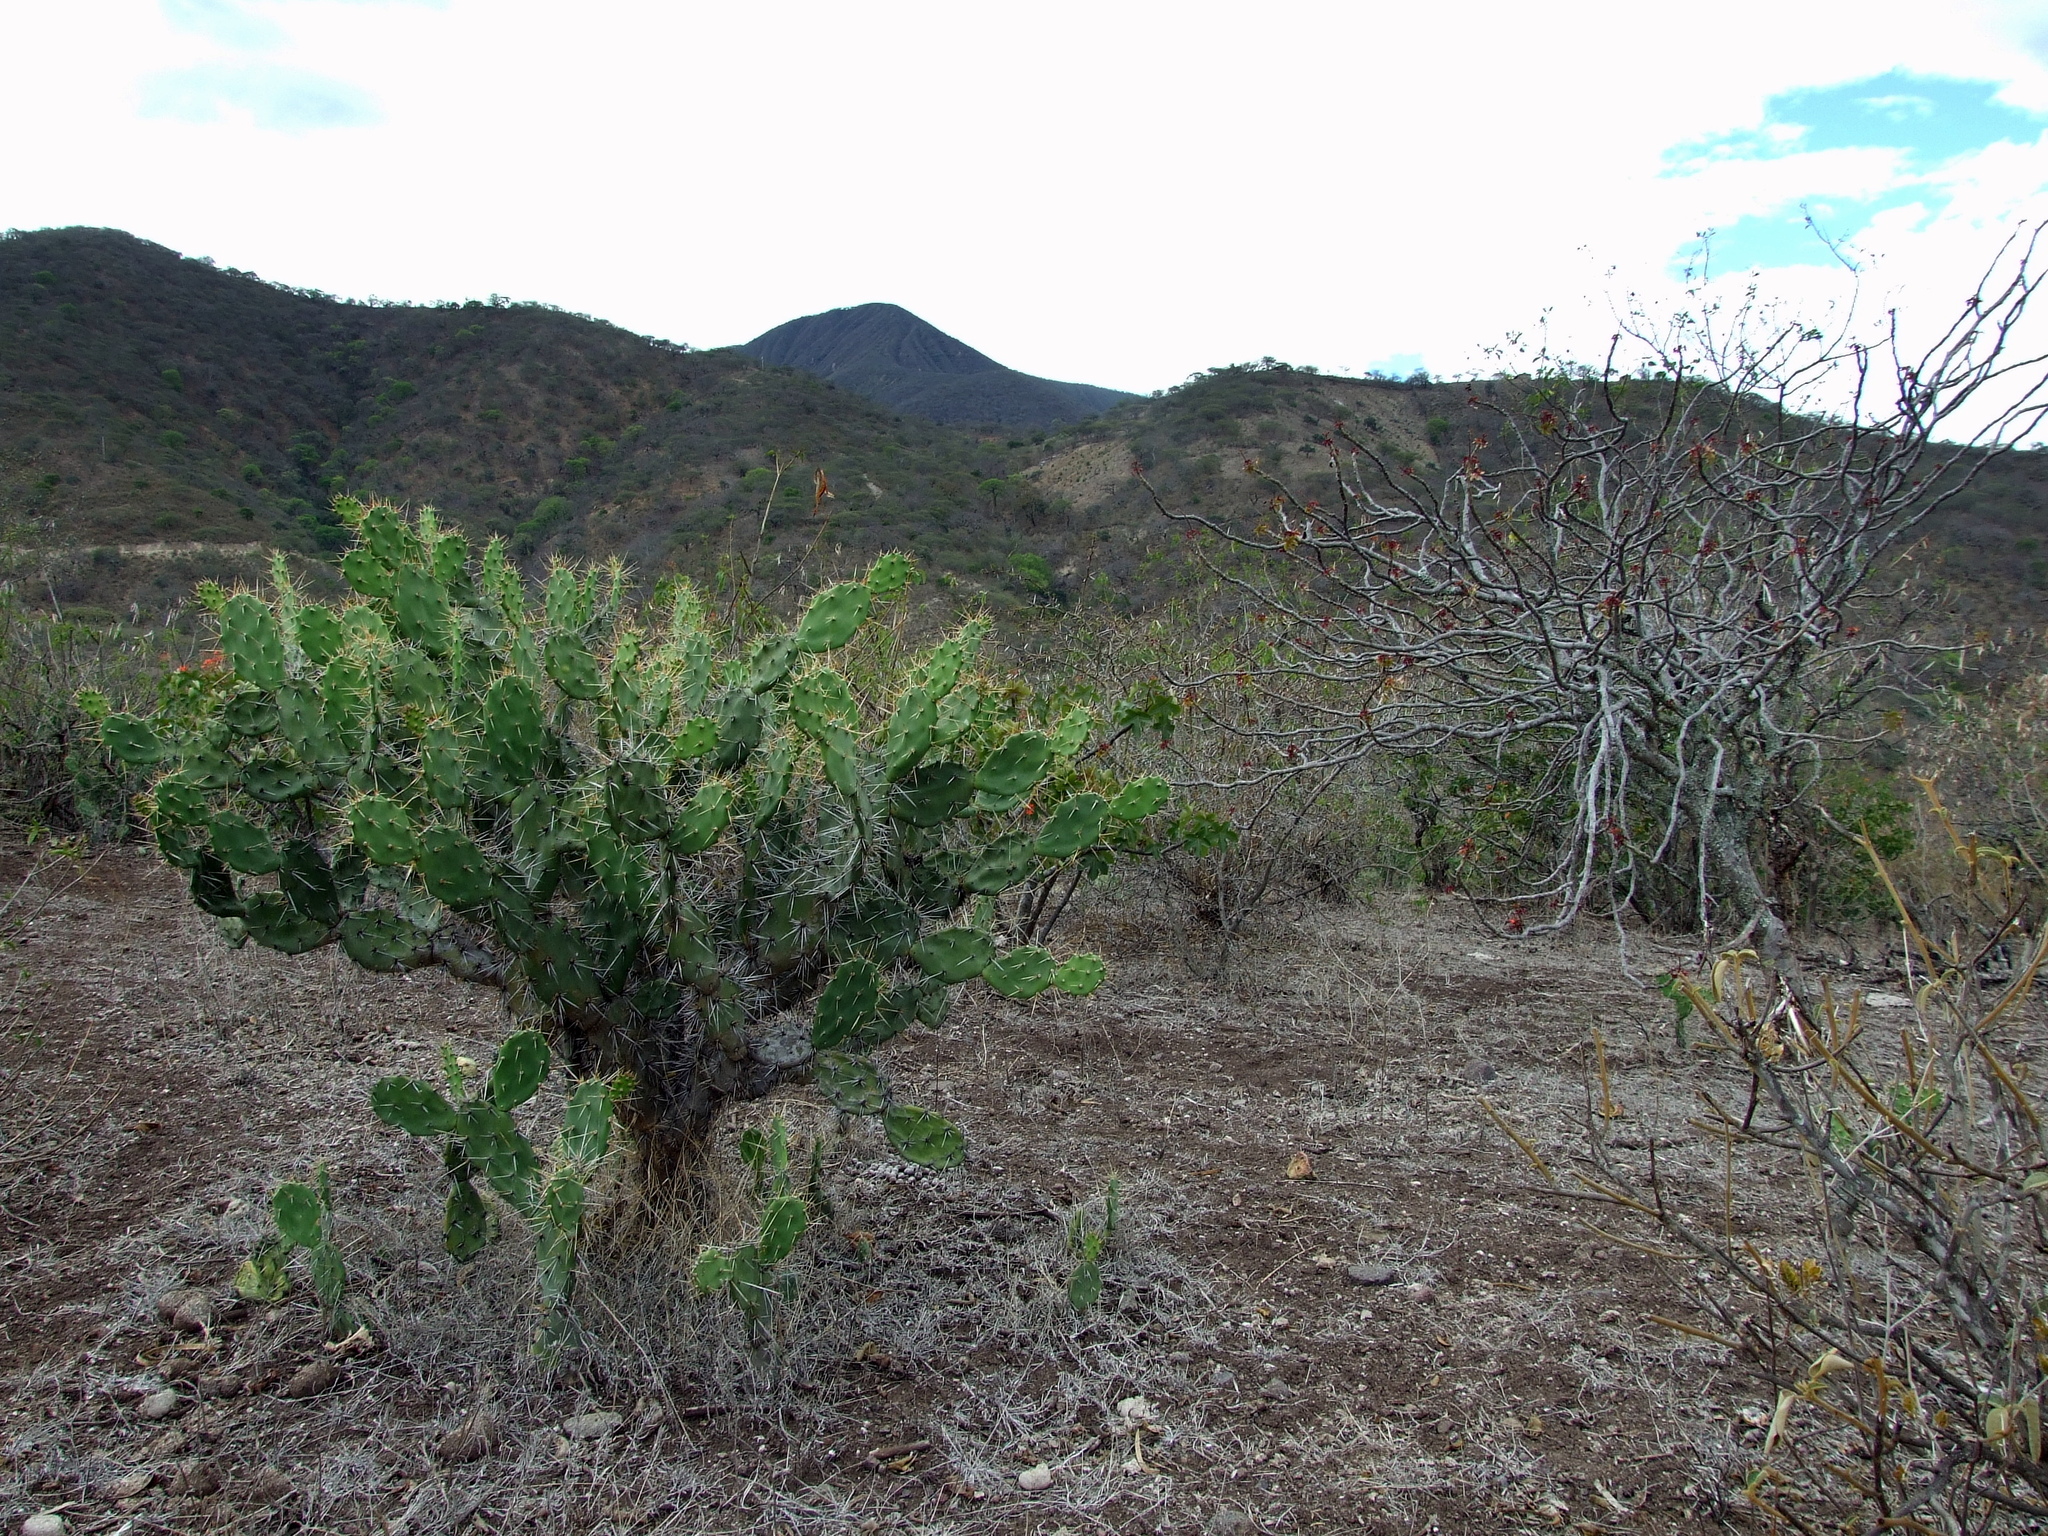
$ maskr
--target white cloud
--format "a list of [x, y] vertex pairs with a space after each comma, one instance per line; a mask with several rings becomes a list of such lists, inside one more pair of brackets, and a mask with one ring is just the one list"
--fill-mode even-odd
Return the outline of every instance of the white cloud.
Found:
[[[1689, 14], [1599, 0], [1560, 12], [1495, 0], [1445, 8], [1286, 0], [1252, 11], [1202, 0], [1037, 0], [1031, 5], [788, 0], [766, 7], [695, 0], [454, 0], [444, 7], [292, 0], [83, 0], [12, 17], [10, 41], [45, 67], [21, 72], [0, 104], [0, 131], [38, 148], [0, 168], [0, 224], [103, 223], [307, 287], [418, 300], [511, 292], [703, 345], [741, 340], [794, 315], [877, 298], [901, 303], [1008, 364], [1055, 376], [1150, 390], [1203, 366], [1270, 355], [1353, 371], [1399, 354], [1441, 372], [1539, 316], [1583, 351], [1606, 334], [1608, 292], [1671, 290], [1671, 260], [1698, 231], [1821, 197], [1880, 200], [1917, 169], [1886, 146], [1806, 151], [1763, 111], [1783, 91], [1872, 79], [1898, 68], [2001, 83], [2003, 102], [2048, 107], [2048, 68], [2027, 49], [2027, 20], [1985, 3], [1931, 7], [1905, 0], [1729, 0], [1708, 29]], [[1914, 228], [1895, 207], [1875, 229], [1883, 271], [1946, 301], [1967, 247], [2037, 199], [2039, 158], [1994, 147], [1941, 170], [1946, 209]], [[1757, 128], [1788, 151], [1668, 176], [1667, 149]], [[1804, 294], [1815, 277], [1791, 268], [1773, 278]]]

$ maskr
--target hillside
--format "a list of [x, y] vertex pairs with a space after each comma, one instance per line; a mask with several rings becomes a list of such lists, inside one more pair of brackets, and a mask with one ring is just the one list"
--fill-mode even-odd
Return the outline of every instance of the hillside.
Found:
[[1005, 367], [897, 305], [872, 303], [790, 320], [743, 345], [742, 350], [766, 362], [801, 369], [876, 400], [897, 411], [918, 413], [938, 422], [969, 425], [988, 423], [1011, 428], [1045, 428], [1089, 418], [1134, 397], [1114, 389], [1038, 378]]
[[[0, 507], [10, 547], [31, 552], [38, 590], [47, 583], [61, 602], [110, 609], [167, 605], [198, 574], [237, 569], [268, 545], [316, 559], [344, 542], [326, 506], [341, 488], [431, 503], [476, 535], [504, 534], [525, 559], [621, 554], [645, 572], [677, 566], [707, 575], [730, 547], [767, 559], [851, 558], [899, 544], [1000, 602], [1024, 600], [1009, 560], [1027, 547], [1009, 480], [1034, 445], [904, 416], [797, 370], [767, 366], [734, 349], [695, 351], [536, 304], [472, 303], [430, 307], [351, 303], [217, 268], [116, 231], [67, 228], [0, 239]], [[813, 513], [816, 470], [834, 493]]]

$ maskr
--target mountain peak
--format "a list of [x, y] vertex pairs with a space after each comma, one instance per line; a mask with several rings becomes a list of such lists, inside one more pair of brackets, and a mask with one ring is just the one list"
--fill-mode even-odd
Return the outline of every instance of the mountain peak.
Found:
[[1009, 369], [900, 306], [877, 301], [787, 321], [744, 344], [742, 350], [768, 364], [810, 372], [904, 412], [920, 414], [943, 423], [982, 423], [1021, 428], [1043, 428], [1095, 415], [1129, 396], [1111, 389], [1039, 378]]

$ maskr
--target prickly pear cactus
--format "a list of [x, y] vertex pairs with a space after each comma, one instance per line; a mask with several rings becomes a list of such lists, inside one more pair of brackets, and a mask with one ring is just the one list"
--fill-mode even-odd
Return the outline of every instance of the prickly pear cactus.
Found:
[[[847, 1113], [875, 1116], [899, 1153], [931, 1167], [960, 1161], [961, 1134], [936, 1114], [900, 1103], [869, 1053], [909, 1025], [940, 1026], [952, 987], [979, 977], [1007, 997], [1091, 992], [1104, 977], [1100, 959], [1001, 946], [992, 928], [1004, 894], [1075, 862], [1095, 871], [1166, 798], [1157, 779], [1115, 785], [1087, 764], [1085, 711], [1045, 733], [1022, 727], [975, 665], [985, 626], [972, 622], [923, 655], [907, 656], [887, 618], [916, 570], [899, 554], [817, 595], [791, 630], [742, 636], [715, 626], [685, 583], [660, 612], [628, 609], [623, 569], [555, 569], [532, 598], [495, 540], [477, 558], [432, 515], [341, 501], [358, 542], [340, 563], [354, 595], [334, 606], [303, 599], [279, 561], [268, 593], [202, 593], [218, 616], [222, 665], [175, 715], [102, 714], [101, 737], [111, 754], [160, 773], [143, 804], [159, 848], [229, 938], [296, 954], [333, 944], [373, 971], [435, 966], [505, 989], [514, 1019], [543, 1029], [575, 1076], [629, 1073], [636, 1086], [620, 1117], [644, 1141], [685, 1154], [721, 1100], [759, 1096], [780, 1079], [809, 1072]], [[536, 1223], [568, 1220], [577, 1192], [527, 1188], [505, 1167]], [[466, 1163], [504, 1192], [493, 1158], [465, 1131]], [[450, 1232], [480, 1230], [482, 1217], [465, 1203]]]

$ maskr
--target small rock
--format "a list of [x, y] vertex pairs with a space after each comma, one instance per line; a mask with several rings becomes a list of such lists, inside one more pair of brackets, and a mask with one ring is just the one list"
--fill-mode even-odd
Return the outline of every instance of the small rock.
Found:
[[618, 1430], [624, 1422], [622, 1415], [615, 1412], [601, 1411], [573, 1416], [564, 1421], [561, 1427], [563, 1435], [574, 1441], [595, 1441], [606, 1437]]
[[1531, 1438], [1539, 1438], [1544, 1434], [1545, 1424], [1541, 1417], [1536, 1415], [1531, 1415], [1524, 1426], [1526, 1435]]
[[205, 1332], [215, 1318], [213, 1300], [205, 1291], [196, 1287], [182, 1287], [165, 1292], [157, 1301], [157, 1314], [161, 1322], [183, 1332]]
[[152, 1421], [163, 1420], [180, 1410], [181, 1402], [175, 1389], [167, 1387], [145, 1396], [138, 1404], [136, 1411], [141, 1418]]
[[1865, 994], [1864, 999], [1865, 1006], [1883, 1009], [1908, 1009], [1914, 1006], [1911, 998], [1897, 994], [1875, 992]]
[[437, 1459], [447, 1463], [465, 1463], [481, 1459], [495, 1449], [498, 1439], [498, 1419], [496, 1413], [485, 1409], [479, 1409], [470, 1413], [460, 1424], [443, 1436], [436, 1450]]
[[1408, 1286], [1408, 1294], [1411, 1300], [1418, 1303], [1425, 1304], [1434, 1300], [1436, 1295], [1434, 1290], [1430, 1285], [1423, 1283], [1416, 1283]]
[[1285, 1177], [1290, 1180], [1309, 1180], [1315, 1177], [1313, 1163], [1308, 1154], [1302, 1151], [1297, 1151], [1290, 1157], [1285, 1170]]
[[170, 1493], [194, 1497], [206, 1497], [218, 1492], [221, 1486], [221, 1476], [209, 1462], [191, 1461], [180, 1465], [170, 1483]]
[[300, 1399], [316, 1395], [330, 1388], [338, 1377], [338, 1368], [331, 1360], [318, 1359], [301, 1366], [287, 1382], [284, 1392], [287, 1397]]
[[294, 1492], [295, 1486], [291, 1478], [279, 1468], [273, 1465], [266, 1465], [258, 1470], [248, 1485], [248, 1497], [251, 1502], [262, 1504], [275, 1503]]
[[1223, 1389], [1236, 1386], [1237, 1380], [1236, 1374], [1224, 1366], [1218, 1365], [1209, 1373], [1208, 1384], [1213, 1388]]
[[145, 1448], [144, 1457], [152, 1462], [167, 1460], [180, 1454], [190, 1439], [182, 1430], [174, 1428], [156, 1436]]
[[1462, 1070], [1462, 1075], [1470, 1082], [1476, 1085], [1490, 1083], [1498, 1077], [1498, 1071], [1491, 1062], [1483, 1058], [1473, 1058], [1467, 1062]]
[[22, 1536], [64, 1536], [68, 1528], [62, 1516], [54, 1513], [37, 1513], [26, 1518], [21, 1528]]
[[1285, 1401], [1297, 1396], [1297, 1389], [1282, 1379], [1274, 1378], [1261, 1385], [1260, 1392], [1261, 1396], [1274, 1401]]
[[1226, 1506], [1216, 1510], [1202, 1528], [1204, 1536], [1251, 1536], [1256, 1530], [1256, 1526], [1249, 1516], [1238, 1509]]
[[1045, 1463], [1041, 1462], [1019, 1473], [1017, 1478], [1018, 1488], [1028, 1492], [1039, 1492], [1048, 1489], [1053, 1480], [1052, 1470]]
[[117, 1500], [136, 1498], [148, 1490], [156, 1478], [152, 1469], [143, 1469], [125, 1475], [113, 1481], [108, 1487], [107, 1491], [110, 1497]]
[[1390, 1285], [1397, 1279], [1396, 1271], [1391, 1265], [1361, 1262], [1346, 1267], [1346, 1276], [1355, 1283], [1365, 1286], [1374, 1287]]

